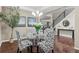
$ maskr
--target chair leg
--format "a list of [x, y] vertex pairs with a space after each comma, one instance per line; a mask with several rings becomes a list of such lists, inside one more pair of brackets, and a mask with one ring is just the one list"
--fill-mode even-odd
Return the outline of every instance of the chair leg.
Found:
[[22, 51], [19, 51], [19, 53], [22, 53]]
[[27, 51], [29, 54], [29, 47], [27, 47]]
[[17, 50], [17, 53], [19, 53], [19, 47]]
[[17, 50], [17, 53], [21, 53], [23, 52], [19, 50], [19, 47]]

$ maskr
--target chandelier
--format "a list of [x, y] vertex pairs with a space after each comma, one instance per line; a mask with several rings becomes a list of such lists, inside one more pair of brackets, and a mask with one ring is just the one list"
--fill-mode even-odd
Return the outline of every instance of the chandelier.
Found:
[[37, 12], [32, 12], [32, 15], [35, 16], [35, 17], [38, 23], [39, 21], [40, 23], [40, 16], [44, 15], [43, 14], [43, 12], [35, 11]]
[[32, 15], [36, 16], [40, 16], [39, 17], [43, 15], [43, 12], [35, 11], [37, 12], [32, 12]]

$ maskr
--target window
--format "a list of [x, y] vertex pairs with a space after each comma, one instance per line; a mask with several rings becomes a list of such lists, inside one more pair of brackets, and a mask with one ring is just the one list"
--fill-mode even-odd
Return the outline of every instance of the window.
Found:
[[20, 16], [20, 21], [19, 19], [18, 27], [25, 27], [26, 25], [26, 17], [24, 16]]
[[34, 27], [32, 26], [36, 23], [36, 19], [33, 17], [28, 17], [27, 19], [27, 23], [28, 27]]

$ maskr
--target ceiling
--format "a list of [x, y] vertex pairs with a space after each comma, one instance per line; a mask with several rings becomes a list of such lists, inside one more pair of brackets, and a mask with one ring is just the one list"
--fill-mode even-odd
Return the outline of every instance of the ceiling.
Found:
[[29, 6], [26, 8], [29, 8], [35, 11], [37, 10], [41, 10], [47, 8], [47, 6]]
[[[69, 7], [65, 6], [21, 6], [20, 9], [33, 13], [32, 12], [38, 11], [43, 12], [43, 15], [41, 17], [42, 19], [47, 19], [50, 18], [46, 16], [55, 14], [55, 16], [57, 16], [61, 13], [67, 8]], [[69, 9], [71, 7], [70, 5]], [[57, 14], [56, 15], [56, 13], [57, 13]], [[46, 17], [47, 17], [48, 18], [46, 18]]]
[[38, 11], [48, 8], [48, 6], [23, 6], [19, 8], [29, 11], [35, 11], [40, 10]]
[[35, 11], [41, 11], [41, 12], [45, 13], [56, 10], [57, 9], [62, 7], [64, 6], [21, 6], [20, 9], [21, 9], [32, 12]]
[[[33, 13], [32, 12], [38, 11], [43, 12], [43, 16], [42, 14], [41, 19], [48, 19], [49, 17], [46, 16], [48, 15], [52, 15], [54, 11], [55, 12], [57, 10], [58, 10], [64, 7], [65, 6], [21, 6], [20, 9]], [[47, 17], [48, 18], [46, 18], [46, 17]]]

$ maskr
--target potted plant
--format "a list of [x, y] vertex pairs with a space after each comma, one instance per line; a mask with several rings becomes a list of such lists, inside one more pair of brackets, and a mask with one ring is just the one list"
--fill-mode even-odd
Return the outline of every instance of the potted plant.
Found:
[[5, 11], [0, 14], [0, 18], [1, 17], [3, 22], [5, 22], [10, 28], [11, 26], [11, 35], [10, 42], [12, 43], [14, 38], [13, 37], [13, 32], [14, 28], [18, 25], [19, 19], [19, 7], [13, 7], [9, 6], [11, 7], [4, 7], [6, 8]]
[[42, 25], [41, 23], [35, 23], [34, 26], [36, 30], [37, 33], [37, 35]]

